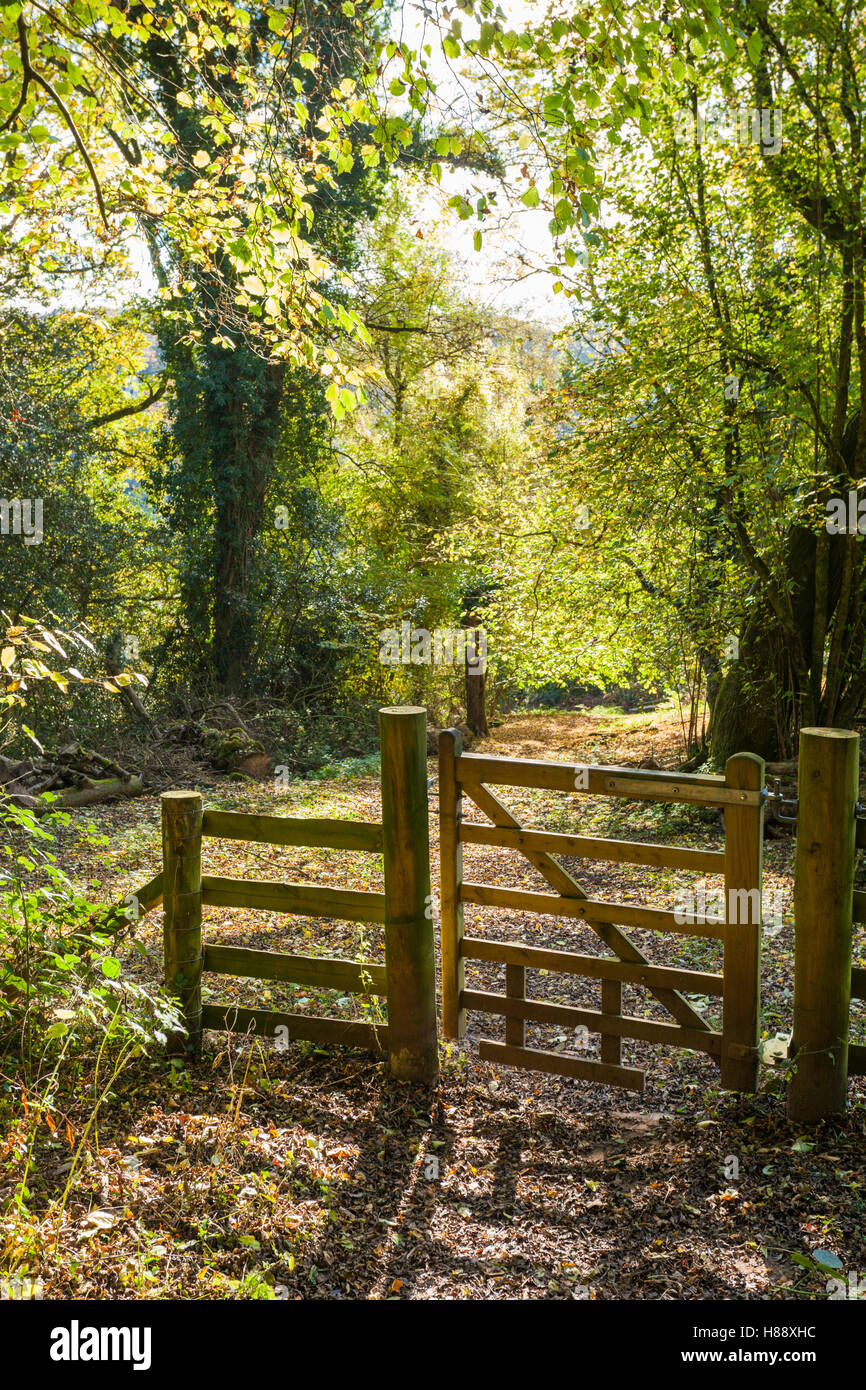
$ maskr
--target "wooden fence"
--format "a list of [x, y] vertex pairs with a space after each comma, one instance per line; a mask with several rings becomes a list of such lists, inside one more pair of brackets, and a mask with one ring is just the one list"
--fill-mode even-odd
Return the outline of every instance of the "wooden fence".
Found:
[[[441, 878], [442, 1022], [446, 1037], [462, 1037], [467, 1008], [505, 1016], [505, 1041], [480, 1043], [482, 1058], [642, 1090], [644, 1072], [621, 1066], [622, 1039], [629, 1037], [704, 1051], [719, 1061], [724, 1088], [749, 1092], [757, 1089], [759, 1053], [763, 785], [764, 762], [749, 753], [729, 759], [724, 777], [545, 762], [463, 754], [459, 731], [447, 730], [439, 738]], [[725, 851], [669, 847], [524, 829], [490, 789], [491, 785], [587, 793], [725, 808]], [[721, 923], [695, 913], [680, 921], [673, 911], [593, 900], [553, 854], [724, 874], [726, 914]], [[614, 955], [600, 957], [470, 937], [464, 931], [464, 904], [508, 908], [582, 920]], [[653, 965], [622, 930], [623, 925], [721, 939], [725, 955], [722, 974]], [[463, 877], [463, 844], [497, 846], [520, 851], [555, 891], [547, 893], [468, 882]], [[526, 998], [526, 968], [565, 972], [600, 980], [600, 1009], [590, 1010]], [[584, 1027], [601, 1035], [600, 1062], [525, 1047], [525, 1021]], [[622, 984], [644, 985], [673, 1017], [673, 1025], [622, 1013]], [[466, 989], [465, 960], [501, 961], [505, 966], [505, 994]], [[682, 992], [722, 996], [723, 1029], [715, 1032]], [[466, 824], [461, 817], [465, 796], [493, 822], [488, 826]]]
[[[442, 1029], [448, 1039], [464, 1036], [467, 1008], [504, 1016], [504, 1041], [480, 1043], [482, 1058], [641, 1090], [644, 1072], [622, 1065], [622, 1039], [630, 1038], [702, 1051], [719, 1062], [723, 1088], [756, 1091], [759, 1061], [763, 806], [767, 798], [762, 759], [743, 753], [728, 760], [724, 776], [693, 775], [463, 754], [459, 731], [446, 730], [439, 743]], [[382, 823], [249, 815], [204, 809], [199, 793], [178, 791], [163, 795], [163, 871], [126, 901], [127, 915], [137, 917], [163, 902], [166, 983], [178, 1000], [187, 1031], [175, 1044], [196, 1056], [204, 1028], [228, 1029], [368, 1047], [387, 1053], [392, 1076], [431, 1083], [438, 1076], [434, 946], [429, 869], [425, 710], [413, 707], [381, 710]], [[866, 1045], [849, 1042], [851, 1000], [866, 1000], [866, 967], [853, 964], [853, 926], [866, 922], [866, 892], [854, 890], [855, 850], [866, 847], [866, 810], [858, 803], [859, 737], [845, 730], [807, 729], [801, 731], [795, 885], [795, 975], [789, 1113], [798, 1122], [812, 1122], [845, 1110], [848, 1076], [866, 1074]], [[524, 828], [490, 789], [501, 785], [723, 808], [726, 817], [724, 850], [661, 846]], [[213, 944], [202, 940], [203, 907], [226, 906], [378, 923], [384, 926], [385, 965]], [[217, 877], [201, 873], [202, 842], [210, 838], [383, 854], [384, 893]], [[556, 855], [725, 875], [725, 920], [592, 899]], [[327, 988], [387, 1001], [386, 1025], [200, 1001], [204, 972]], [[513, 909], [584, 921], [611, 953], [597, 956], [470, 936], [463, 931], [466, 905]], [[622, 929], [628, 926], [722, 940], [723, 970], [715, 972], [654, 965]], [[466, 881], [462, 872], [465, 843], [520, 851], [554, 890], [545, 892]], [[558, 971], [600, 981], [599, 1009], [578, 1008], [526, 997], [526, 970]], [[601, 1037], [599, 1061], [526, 1047], [526, 1022], [583, 1027]], [[505, 966], [505, 993], [465, 988], [465, 960], [498, 962]], [[642, 985], [670, 1013], [672, 1022], [624, 1014], [622, 985]], [[713, 1029], [685, 994], [722, 997], [722, 1030]], [[467, 796], [491, 824], [468, 824], [461, 813]]]
[[[165, 978], [168, 988], [177, 998], [187, 1031], [173, 1046], [196, 1057], [204, 1029], [219, 1029], [365, 1047], [387, 1053], [394, 1078], [433, 1083], [438, 1074], [434, 947], [430, 894], [426, 765], [426, 711], [408, 707], [380, 710], [382, 823], [245, 814], [204, 809], [200, 793], [176, 790], [162, 795], [163, 872], [135, 896], [138, 914], [163, 902]], [[385, 941], [385, 965], [216, 944], [203, 940], [203, 907], [241, 908], [382, 924]], [[284, 883], [220, 877], [201, 873], [202, 841], [211, 838], [269, 844], [373, 852], [384, 857], [384, 892], [358, 891], [304, 883]], [[201, 982], [203, 973], [294, 983], [387, 1000], [387, 1024], [319, 1017], [223, 1003], [201, 1003]]]

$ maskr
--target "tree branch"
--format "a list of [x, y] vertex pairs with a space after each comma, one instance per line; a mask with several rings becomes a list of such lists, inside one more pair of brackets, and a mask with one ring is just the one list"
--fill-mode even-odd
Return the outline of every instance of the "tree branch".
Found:
[[162, 382], [156, 392], [150, 392], [146, 398], [106, 414], [98, 416], [75, 427], [76, 432], [97, 428], [102, 426], [144, 411], [161, 399], [166, 389], [166, 383]]
[[61, 114], [84, 161], [93, 184], [101, 216], [106, 229], [110, 227], [99, 180], [90, 155], [67, 106], [45, 77], [33, 67], [30, 57], [27, 36], [27, 29], [23, 19], [19, 14], [17, 24], [23, 75], [22, 95], [10, 121], [17, 116], [24, 102], [30, 81], [42, 87]]

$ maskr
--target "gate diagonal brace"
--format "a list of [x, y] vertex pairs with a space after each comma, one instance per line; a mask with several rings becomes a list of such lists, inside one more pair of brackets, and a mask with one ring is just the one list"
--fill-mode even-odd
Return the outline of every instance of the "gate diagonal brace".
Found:
[[[586, 900], [590, 896], [572, 875], [548, 852], [525, 850], [520, 851], [562, 897]], [[484, 784], [461, 784], [461, 794], [468, 797], [497, 827], [518, 830], [525, 828]], [[647, 985], [647, 989], [682, 1026], [705, 1031], [711, 1031], [708, 1023], [689, 1003], [679, 991], [663, 987]], [[650, 961], [620, 928], [609, 924], [586, 922], [603, 942], [621, 961], [651, 965]]]

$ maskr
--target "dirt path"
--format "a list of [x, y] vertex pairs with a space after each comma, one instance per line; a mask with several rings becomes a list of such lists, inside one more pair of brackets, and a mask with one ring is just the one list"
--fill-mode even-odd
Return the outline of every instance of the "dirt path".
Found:
[[[785, 1120], [780, 1076], [765, 1068], [759, 1095], [744, 1098], [719, 1091], [717, 1069], [708, 1058], [671, 1048], [626, 1041], [622, 1061], [647, 1071], [643, 1095], [479, 1062], [478, 1039], [502, 1036], [502, 1021], [472, 1012], [465, 1045], [444, 1045], [442, 1083], [430, 1098], [389, 1082], [381, 1064], [360, 1053], [296, 1044], [285, 1053], [208, 1033], [202, 1066], [167, 1083], [164, 1063], [145, 1063], [122, 1079], [100, 1122], [98, 1142], [68, 1201], [56, 1254], [42, 1256], [47, 1297], [250, 1297], [327, 1298], [512, 1298], [761, 1299], [825, 1297], [825, 1279], [808, 1261], [810, 1250], [834, 1251], [847, 1271], [866, 1271], [862, 1198], [866, 1085], [852, 1085], [847, 1121], [803, 1137]], [[676, 761], [676, 728], [672, 716], [593, 713], [538, 715], [508, 721], [479, 751], [594, 762]], [[504, 798], [523, 823], [538, 827], [718, 847], [722, 829], [707, 812], [513, 790]], [[382, 960], [380, 929], [208, 908], [207, 938], [273, 948]], [[210, 872], [380, 887], [380, 868], [363, 855], [225, 844], [207, 849]], [[779, 897], [781, 921], [766, 934], [763, 979], [766, 1032], [789, 1026], [792, 977], [791, 842], [766, 844], [766, 883]], [[117, 898], [158, 869], [158, 802], [150, 799], [105, 809], [97, 821], [112, 838], [111, 861], [102, 871]], [[668, 871], [571, 862], [567, 866], [598, 896], [669, 907], [688, 877]], [[471, 907], [466, 920], [477, 934], [593, 952], [598, 944], [589, 928], [561, 920]], [[379, 818], [375, 782], [296, 783], [280, 801], [287, 813]], [[220, 979], [215, 997], [332, 1013], [336, 1002], [311, 991]], [[507, 885], [541, 887], [541, 880], [518, 855], [467, 846], [467, 877]], [[653, 961], [719, 969], [717, 943], [630, 932]], [[531, 972], [532, 996], [598, 1007], [598, 985], [590, 980]], [[204, 789], [211, 804], [248, 810], [275, 809], [270, 790], [214, 782]], [[564, 1031], [531, 1025], [528, 1042], [565, 1051], [575, 1044]], [[137, 969], [159, 969], [159, 913], [141, 929], [151, 954]], [[627, 1011], [663, 1018], [663, 1012], [638, 989], [625, 991]], [[471, 983], [501, 990], [501, 966], [472, 964]], [[60, 1165], [40, 1173], [46, 1206], [66, 1181]], [[102, 1229], [92, 1229], [91, 1208], [107, 1213]], [[70, 864], [92, 877], [95, 865], [74, 860]], [[358, 1002], [336, 1003], [350, 1018]]]

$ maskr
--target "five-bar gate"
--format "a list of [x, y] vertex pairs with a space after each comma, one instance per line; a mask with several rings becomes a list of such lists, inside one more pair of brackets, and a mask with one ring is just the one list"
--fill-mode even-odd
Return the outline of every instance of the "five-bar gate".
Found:
[[[442, 1027], [447, 1038], [463, 1037], [467, 1008], [505, 1016], [505, 1041], [481, 1041], [478, 1052], [484, 1059], [641, 1090], [644, 1072], [621, 1064], [622, 1039], [633, 1038], [702, 1051], [718, 1060], [723, 1088], [751, 1093], [757, 1089], [759, 1050], [761, 919], [764, 764], [757, 756], [741, 753], [728, 760], [724, 777], [547, 762], [463, 754], [459, 731], [447, 729], [439, 737], [441, 885]], [[490, 789], [491, 785], [573, 792], [723, 808], [725, 815], [724, 851], [670, 847], [525, 829]], [[699, 915], [593, 900], [555, 855], [725, 874], [724, 921]], [[463, 929], [466, 904], [520, 910], [581, 920], [592, 929], [611, 954], [595, 956], [467, 936]], [[722, 939], [724, 953], [722, 974], [653, 965], [623, 930], [626, 926]], [[555, 891], [544, 893], [466, 881], [463, 876], [463, 844], [503, 847], [520, 851]], [[600, 980], [600, 1009], [584, 1009], [527, 998], [526, 969], [564, 972]], [[526, 1021], [586, 1028], [601, 1035], [600, 1062], [525, 1046]], [[622, 984], [643, 985], [672, 1016], [672, 1024], [622, 1013]], [[505, 994], [466, 989], [465, 960], [499, 961], [505, 965]], [[714, 1031], [683, 993], [722, 997], [722, 1030]], [[490, 826], [464, 822], [462, 806], [466, 797], [491, 821]]]

